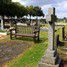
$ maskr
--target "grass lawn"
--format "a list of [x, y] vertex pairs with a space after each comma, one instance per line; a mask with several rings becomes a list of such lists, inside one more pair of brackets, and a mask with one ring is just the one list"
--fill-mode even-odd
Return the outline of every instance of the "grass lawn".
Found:
[[43, 24], [42, 23], [41, 28], [45, 28], [43, 27], [48, 28], [48, 24]]
[[[47, 32], [42, 32], [40, 33], [40, 42], [36, 42], [36, 43], [33, 42], [33, 39], [30, 39], [30, 38], [27, 39], [27, 38], [21, 38], [21, 39], [15, 40], [15, 39], [11, 40], [9, 38], [7, 38], [1, 41], [0, 42], [4, 41], [3, 42], [5, 41], [8, 40], [8, 41], [17, 41], [20, 42], [22, 41], [32, 45], [32, 46], [27, 49], [22, 53], [16, 57], [13, 58], [13, 59], [5, 63], [2, 65], [3, 67], [37, 67], [37, 65], [38, 63], [44, 54], [45, 54], [45, 50], [47, 49], [47, 45], [48, 45]], [[56, 38], [57, 35], [59, 34], [60, 35], [60, 41], [62, 41], [62, 32], [61, 31], [62, 31], [62, 28], [61, 27], [58, 29], [58, 31], [55, 32], [55, 38]], [[58, 27], [54, 28], [57, 29]], [[55, 44], [56, 44], [56, 41], [55, 41]], [[60, 49], [59, 47], [58, 49]], [[46, 26], [46, 27], [48, 27]], [[56, 39], [55, 39], [56, 40]], [[33, 44], [33, 45], [32, 44]]]
[[[42, 32], [40, 33], [40, 42], [37, 43], [37, 42], [35, 43], [33, 42], [33, 40], [30, 40], [28, 39], [24, 41], [24, 38], [22, 40], [20, 39], [20, 40], [14, 40], [14, 41], [20, 41], [21, 42], [22, 41], [26, 42], [26, 43], [29, 43], [29, 44], [35, 44], [28, 49], [27, 49], [22, 53], [20, 55], [18, 55], [18, 57], [14, 57], [15, 58], [5, 63], [2, 65], [3, 67], [37, 67], [37, 65], [41, 58], [45, 54], [45, 50], [46, 50], [48, 44], [48, 40], [47, 40], [47, 32]], [[7, 39], [4, 39], [4, 41], [8, 40], [8, 41], [12, 41], [8, 38]], [[12, 40], [13, 41], [13, 40]], [[2, 41], [1, 42], [2, 42]]]
[[4, 32], [3, 33], [7, 31], [1, 30], [0, 31], [0, 32]]

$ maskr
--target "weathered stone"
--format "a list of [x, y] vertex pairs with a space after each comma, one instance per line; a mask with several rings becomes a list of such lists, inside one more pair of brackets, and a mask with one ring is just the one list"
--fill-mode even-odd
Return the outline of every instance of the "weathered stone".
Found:
[[39, 62], [38, 67], [59, 67], [59, 64], [55, 65], [53, 65], [45, 63]]
[[62, 27], [62, 38], [64, 41], [65, 38], [65, 34], [64, 36], [65, 32], [65, 27]]
[[50, 53], [54, 54], [55, 52], [55, 50], [51, 50], [47, 49], [46, 52], [47, 53], [49, 53], [52, 54]]
[[44, 63], [46, 63], [50, 64], [55, 65], [55, 59], [51, 58], [46, 58], [48, 59], [42, 59], [40, 60]]
[[47, 22], [51, 22], [51, 23], [56, 21], [56, 19], [57, 19], [55, 15], [46, 15], [46, 20]]
[[47, 63], [50, 64], [55, 65], [55, 63], [56, 57], [49, 57], [45, 56], [41, 58], [41, 60], [43, 63]]
[[3, 21], [2, 16], [0, 16], [1, 24], [1, 30], [3, 30]]
[[53, 15], [51, 14], [55, 15], [55, 8], [53, 7], [54, 8], [49, 8], [48, 10], [48, 14], [51, 15]]
[[49, 53], [47, 54], [46, 52], [45, 56], [55, 57], [54, 56], [54, 54], [53, 53]]
[[48, 24], [48, 47], [45, 54], [41, 59], [41, 60], [38, 65], [38, 67], [59, 67], [59, 64], [56, 65], [56, 62], [58, 58], [57, 57], [57, 51], [54, 46], [54, 39], [55, 33], [54, 35], [55, 23], [54, 22], [56, 21], [55, 8], [49, 8], [48, 11], [48, 15], [46, 15], [46, 20]]

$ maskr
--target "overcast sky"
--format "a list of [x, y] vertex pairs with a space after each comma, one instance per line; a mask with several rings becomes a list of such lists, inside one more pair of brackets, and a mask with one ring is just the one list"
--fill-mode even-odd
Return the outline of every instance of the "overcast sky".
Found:
[[58, 18], [60, 18], [67, 17], [67, 0], [13, 0], [15, 3], [16, 1], [21, 3], [22, 5], [27, 6], [33, 5], [34, 6], [40, 6], [42, 9], [45, 15], [46, 13], [47, 15], [47, 11], [49, 7], [55, 7], [56, 9], [56, 14]]

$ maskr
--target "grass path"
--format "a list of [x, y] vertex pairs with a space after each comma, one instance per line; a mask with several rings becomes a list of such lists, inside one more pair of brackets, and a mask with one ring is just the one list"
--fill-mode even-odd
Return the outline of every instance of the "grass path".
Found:
[[[40, 39], [41, 39], [39, 43], [34, 43], [35, 45], [26, 50], [25, 50], [23, 54], [17, 55], [19, 56], [14, 58], [14, 59], [3, 64], [2, 67], [37, 67], [37, 65], [41, 58], [44, 54], [47, 47], [48, 42], [46, 41], [48, 41], [47, 38], [47, 32], [41, 32], [40, 35]], [[31, 40], [30, 43], [32, 42]], [[20, 39], [20, 41], [21, 41], [21, 40]], [[29, 41], [28, 40], [28, 42], [29, 42]]]
[[31, 48], [27, 51], [23, 54], [25, 55], [21, 55], [20, 57], [16, 58], [13, 60], [5, 64], [7, 65], [4, 66], [9, 67], [37, 67], [37, 64], [38, 62], [44, 54], [45, 52], [46, 47], [45, 49], [46, 46], [47, 48], [47, 44], [43, 45], [45, 44], [39, 44], [41, 45], [37, 45]]

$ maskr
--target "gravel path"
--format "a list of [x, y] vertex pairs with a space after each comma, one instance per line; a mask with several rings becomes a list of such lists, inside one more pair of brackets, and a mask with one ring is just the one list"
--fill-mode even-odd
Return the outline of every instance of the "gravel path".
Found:
[[11, 41], [13, 42], [9, 41], [6, 41], [8, 42], [0, 42], [0, 64], [4, 64], [3, 63], [12, 59], [14, 58], [12, 57], [17, 57], [18, 55], [22, 53], [28, 48], [32, 46], [33, 45], [22, 43], [24, 42]]
[[4, 39], [6, 36], [4, 35], [0, 35], [0, 39]]

